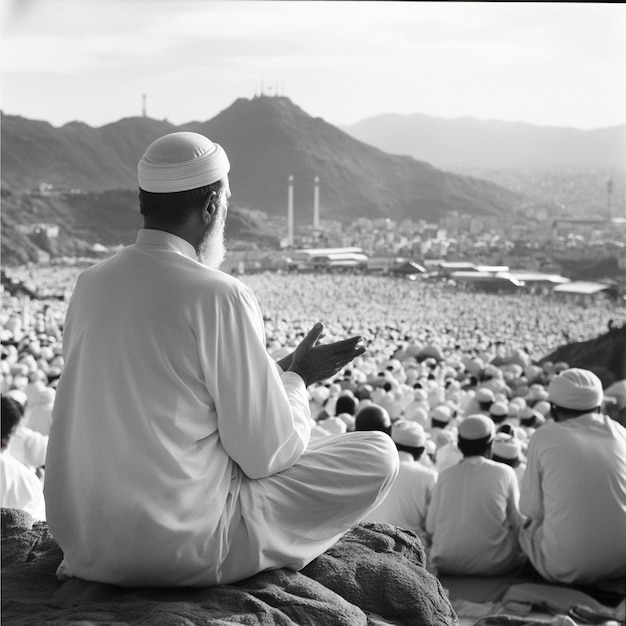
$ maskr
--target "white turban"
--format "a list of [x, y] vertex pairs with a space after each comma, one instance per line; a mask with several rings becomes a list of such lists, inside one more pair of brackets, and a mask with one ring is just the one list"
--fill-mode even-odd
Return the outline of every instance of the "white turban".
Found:
[[202, 135], [190, 132], [178, 132], [166, 135], [153, 142], [147, 149], [138, 164], [138, 175], [139, 187], [145, 191], [157, 193], [168, 193], [185, 191], [209, 185], [223, 179], [230, 170], [230, 163], [223, 148]]
[[571, 368], [554, 377], [549, 383], [547, 400], [555, 405], [568, 409], [579, 410], [590, 410], [602, 405], [604, 395], [601, 381], [594, 373], [588, 370], [577, 368]]
[[403, 420], [398, 420], [393, 423], [391, 433], [392, 440], [396, 443], [410, 447], [424, 447], [427, 439], [426, 434], [422, 426], [414, 422]]
[[511, 460], [520, 458], [522, 449], [520, 441], [510, 435], [507, 435], [503, 433], [498, 433], [494, 441], [493, 448], [493, 454], [501, 458]]

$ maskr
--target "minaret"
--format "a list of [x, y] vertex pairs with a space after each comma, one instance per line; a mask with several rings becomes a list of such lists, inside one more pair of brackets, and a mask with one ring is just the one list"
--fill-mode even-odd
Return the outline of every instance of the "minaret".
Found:
[[289, 175], [288, 200], [288, 246], [293, 248], [294, 242], [294, 214], [293, 191], [293, 183], [294, 179], [293, 175]]
[[608, 219], [612, 220], [613, 217], [612, 212], [612, 198], [613, 188], [614, 184], [612, 178], [609, 178], [606, 183], [607, 193], [607, 197]]
[[142, 96], [142, 115], [144, 118], [147, 117], [146, 106], [146, 95], [145, 92]]
[[313, 219], [313, 226], [314, 230], [319, 230], [319, 176], [316, 175], [314, 179], [314, 196]]

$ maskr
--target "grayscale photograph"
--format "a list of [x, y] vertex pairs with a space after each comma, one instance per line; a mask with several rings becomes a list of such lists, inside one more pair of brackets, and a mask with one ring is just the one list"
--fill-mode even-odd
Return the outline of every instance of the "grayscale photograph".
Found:
[[162, 626], [626, 626], [626, 3], [601, 2], [505, 2], [370, 0], [2, 0], [0, 7], [1, 419], [0, 482], [3, 625]]

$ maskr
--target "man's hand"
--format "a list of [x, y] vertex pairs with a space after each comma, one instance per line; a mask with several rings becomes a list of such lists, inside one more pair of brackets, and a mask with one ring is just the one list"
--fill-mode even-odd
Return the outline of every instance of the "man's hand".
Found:
[[324, 330], [323, 323], [317, 323], [292, 353], [292, 358], [288, 370], [299, 374], [303, 379], [306, 386], [325, 380], [333, 376], [358, 356], [364, 353], [365, 349], [362, 345], [358, 345], [362, 338], [358, 336], [320, 346], [318, 342]]

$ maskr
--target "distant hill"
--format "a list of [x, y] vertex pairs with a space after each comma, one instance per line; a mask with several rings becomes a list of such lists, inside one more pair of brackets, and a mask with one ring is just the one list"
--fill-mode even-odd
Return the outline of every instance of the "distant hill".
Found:
[[296, 221], [311, 221], [313, 202], [313, 179], [320, 176], [320, 211], [322, 217], [349, 220], [359, 217], [421, 218], [435, 219], [452, 210], [477, 214], [506, 214], [512, 211], [519, 199], [518, 195], [496, 184], [475, 178], [448, 173], [407, 156], [393, 156], [357, 140], [321, 119], [312, 117], [285, 97], [263, 97], [240, 99], [209, 121], [190, 123], [176, 127], [166, 122], [143, 118], [129, 118], [98, 128], [75, 122], [55, 129], [49, 123], [2, 115], [2, 186], [14, 191], [35, 188], [43, 181], [60, 188], [75, 188], [88, 192], [100, 192], [113, 189], [136, 189], [136, 164], [148, 143], [167, 132], [189, 130], [203, 133], [224, 146], [232, 162], [231, 182], [234, 206], [264, 211], [272, 216], [286, 214], [288, 176], [294, 175], [294, 196]]
[[[2, 215], [1, 244], [3, 265], [15, 265], [38, 260], [42, 251], [53, 255], [76, 256], [89, 256], [95, 243], [106, 246], [127, 245], [133, 242], [143, 221], [138, 210], [137, 190], [114, 190], [76, 194], [44, 195], [16, 192], [2, 189]], [[278, 238], [269, 228], [234, 206], [229, 209], [226, 231], [227, 243], [238, 242], [253, 242], [271, 247], [278, 247]], [[59, 224], [58, 237], [50, 239], [41, 233], [27, 232], [27, 228], [35, 224]]]
[[95, 192], [116, 189], [132, 189], [137, 187], [137, 163], [146, 146], [160, 135], [176, 131], [176, 127], [168, 123], [145, 118], [129, 118], [98, 128], [91, 127], [83, 123], [73, 122], [57, 128], [44, 121], [36, 121], [17, 116], [2, 115], [1, 155], [2, 161], [2, 186], [16, 191], [37, 188], [42, 181], [58, 188], [76, 188], [86, 192]]
[[626, 168], [626, 125], [590, 130], [582, 130], [564, 127], [547, 127], [493, 120], [485, 121], [467, 117], [448, 119], [419, 114], [406, 115], [396, 114], [383, 114], [340, 128], [353, 137], [392, 154], [408, 155], [443, 168], [471, 168], [553, 170], [572, 168]]

